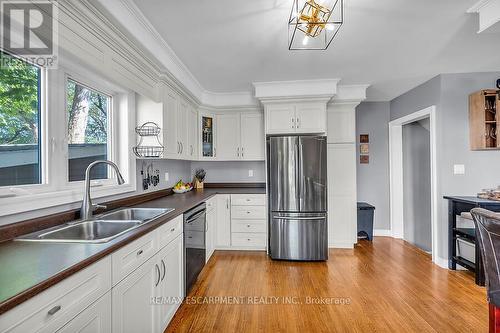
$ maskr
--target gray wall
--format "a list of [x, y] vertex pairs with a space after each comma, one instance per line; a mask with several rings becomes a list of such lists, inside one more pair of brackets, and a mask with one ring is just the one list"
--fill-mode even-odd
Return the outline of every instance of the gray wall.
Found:
[[[192, 177], [191, 174], [191, 161], [171, 160], [137, 160], [137, 193], [141, 193], [155, 191], [171, 187], [180, 180], [184, 182], [191, 182]], [[147, 166], [152, 163], [153, 164], [153, 168], [160, 171], [160, 183], [155, 187], [150, 187], [147, 191], [143, 191], [141, 171], [143, 167], [146, 174]], [[169, 175], [169, 181], [165, 181], [165, 174], [167, 171]]]
[[[389, 175], [388, 136], [388, 125], [390, 114], [390, 106], [389, 102], [362, 102], [356, 109], [357, 159], [357, 200], [361, 202], [366, 202], [376, 207], [374, 215], [374, 229], [390, 229]], [[370, 134], [370, 164], [359, 164], [359, 134]]]
[[432, 244], [431, 237], [431, 188], [430, 184], [431, 180], [430, 167], [430, 133], [427, 126], [424, 127], [420, 122], [414, 122], [403, 126], [403, 164], [404, 206], [404, 239], [425, 251], [430, 252]]
[[[471, 151], [469, 147], [468, 96], [473, 92], [483, 89], [494, 88], [496, 79], [500, 78], [500, 72], [484, 73], [444, 74], [436, 77], [391, 101], [391, 120], [407, 115], [431, 105], [436, 105], [436, 129], [438, 193], [438, 237], [440, 241], [438, 256], [442, 259], [446, 259], [448, 255], [447, 218], [447, 201], [441, 198], [445, 195], [474, 195], [483, 188], [490, 188], [500, 185], [500, 151]], [[465, 175], [453, 175], [453, 164], [464, 164], [466, 169]]]
[[[230, 162], [208, 161], [203, 162], [191, 162], [191, 173], [194, 174], [195, 170], [202, 167], [207, 173], [206, 178], [206, 182], [265, 182], [265, 161], [234, 161]], [[249, 178], [249, 170], [253, 170], [254, 176]]]

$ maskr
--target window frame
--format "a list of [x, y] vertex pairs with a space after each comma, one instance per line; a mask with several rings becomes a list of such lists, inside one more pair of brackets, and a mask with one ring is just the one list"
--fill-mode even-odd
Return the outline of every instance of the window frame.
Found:
[[[116, 109], [114, 94], [115, 96], [119, 93], [100, 87], [96, 87], [98, 83], [89, 81], [85, 78], [81, 79], [81, 75], [76, 75], [79, 78], [75, 78], [75, 74], [65, 71], [65, 91], [64, 95], [65, 115], [65, 137], [66, 145], [65, 149], [66, 163], [66, 187], [78, 187], [83, 186], [85, 180], [77, 181], [69, 181], [69, 167], [68, 169], [69, 158], [67, 129], [69, 118], [68, 120], [69, 115], [66, 108], [67, 104], [67, 85], [70, 80], [88, 89], [108, 97], [109, 98], [107, 127], [107, 159], [116, 163], [116, 157], [117, 157], [115, 137], [114, 133], [116, 132], [116, 125], [114, 121], [114, 113]], [[108, 186], [116, 183], [116, 176], [108, 165], [108, 178], [106, 179], [91, 180], [91, 187]]]
[[130, 152], [136, 140], [134, 132], [136, 118], [135, 111], [135, 93], [98, 74], [79, 63], [73, 62], [66, 58], [59, 58], [59, 69], [49, 69], [41, 68], [41, 128], [42, 174], [43, 184], [8, 186], [0, 187], [0, 225], [2, 225], [2, 216], [20, 213], [25, 213], [69, 204], [75, 208], [80, 206], [84, 192], [84, 181], [69, 181], [68, 158], [66, 91], [67, 78], [111, 97], [110, 116], [107, 125], [112, 127], [111, 135], [108, 139], [110, 153], [109, 157], [117, 164], [126, 182], [122, 185], [116, 184], [116, 175], [110, 170], [112, 178], [92, 181], [92, 198], [96, 199], [126, 193], [135, 192], [137, 187], [136, 174], [136, 160]]

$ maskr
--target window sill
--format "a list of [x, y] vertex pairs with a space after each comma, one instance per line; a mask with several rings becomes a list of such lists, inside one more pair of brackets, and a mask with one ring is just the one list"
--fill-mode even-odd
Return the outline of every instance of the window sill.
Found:
[[[70, 189], [50, 192], [29, 194], [27, 195], [20, 195], [12, 197], [0, 198], [0, 217], [14, 214], [30, 212], [36, 210], [49, 208], [81, 202], [84, 195], [83, 187], [78, 189]], [[111, 185], [92, 187], [91, 191], [92, 199], [97, 199], [110, 196], [128, 193], [137, 191], [134, 185], [128, 183], [120, 186], [116, 185]]]

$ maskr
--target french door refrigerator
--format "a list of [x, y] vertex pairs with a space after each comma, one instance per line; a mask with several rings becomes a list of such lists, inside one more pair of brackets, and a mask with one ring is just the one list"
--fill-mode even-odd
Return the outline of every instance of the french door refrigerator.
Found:
[[271, 258], [287, 260], [328, 260], [327, 205], [327, 151], [326, 136], [283, 136], [281, 137], [267, 137], [267, 164], [269, 199], [269, 251]]

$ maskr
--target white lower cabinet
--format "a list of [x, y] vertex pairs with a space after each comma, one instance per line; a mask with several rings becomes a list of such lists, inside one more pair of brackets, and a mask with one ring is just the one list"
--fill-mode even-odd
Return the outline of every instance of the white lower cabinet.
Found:
[[207, 263], [214, 252], [215, 248], [216, 225], [217, 217], [217, 212], [216, 207], [217, 205], [215, 196], [207, 201], [206, 225], [206, 261]]
[[184, 275], [183, 264], [183, 234], [181, 234], [141, 266], [125, 278], [112, 289], [112, 321], [113, 333], [155, 332], [162, 333], [172, 318], [180, 304], [184, 295], [183, 279]]
[[158, 326], [155, 331], [158, 332], [163, 332], [168, 325], [183, 300], [184, 292], [184, 280], [183, 257], [183, 235], [180, 235], [173, 241], [158, 253], [156, 262], [160, 267], [160, 281], [155, 291], [155, 301], [156, 305], [152, 306], [156, 308], [157, 321], [156, 322]]
[[78, 315], [67, 324], [59, 330], [55, 331], [58, 333], [109, 333], [112, 331], [111, 314], [111, 293], [110, 291]]
[[156, 312], [152, 300], [158, 293], [157, 288], [160, 277], [160, 269], [157, 264], [155, 255], [125, 278], [117, 285], [112, 290], [112, 328], [114, 333], [133, 333], [138, 332], [151, 333], [156, 332], [157, 324]]
[[231, 244], [233, 248], [240, 249], [250, 249], [261, 250], [266, 248], [266, 218], [265, 195], [261, 194], [256, 195], [240, 194], [233, 194], [231, 197]]
[[220, 249], [226, 249], [231, 247], [231, 199], [230, 195], [226, 194], [220, 194], [216, 196], [217, 203], [216, 218], [217, 216], [216, 225], [216, 237], [215, 248]]

